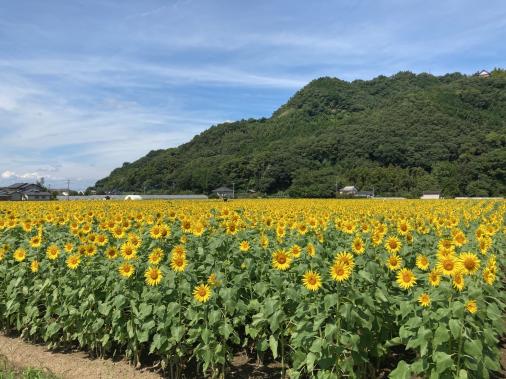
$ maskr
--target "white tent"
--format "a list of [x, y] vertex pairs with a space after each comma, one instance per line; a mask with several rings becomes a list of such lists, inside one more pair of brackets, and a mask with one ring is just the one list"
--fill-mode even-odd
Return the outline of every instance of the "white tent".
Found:
[[129, 195], [125, 196], [124, 200], [142, 200], [142, 197], [139, 195]]

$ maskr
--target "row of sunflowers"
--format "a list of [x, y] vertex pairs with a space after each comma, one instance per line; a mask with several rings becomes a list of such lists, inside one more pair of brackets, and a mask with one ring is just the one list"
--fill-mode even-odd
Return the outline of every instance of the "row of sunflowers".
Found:
[[392, 378], [409, 378], [415, 375], [431, 378], [486, 378], [501, 369], [499, 342], [504, 333], [506, 238], [505, 201], [267, 200], [239, 200], [227, 203], [216, 201], [174, 201], [110, 202], [88, 201], [35, 203], [0, 203], [0, 328], [19, 331], [26, 339], [45, 342], [51, 347], [79, 347], [100, 356], [125, 355], [135, 363], [157, 360], [167, 375], [175, 378], [192, 373], [211, 377], [226, 376], [235, 353], [242, 351], [261, 362], [278, 361], [281, 376], [329, 378], [373, 378], [388, 374]]

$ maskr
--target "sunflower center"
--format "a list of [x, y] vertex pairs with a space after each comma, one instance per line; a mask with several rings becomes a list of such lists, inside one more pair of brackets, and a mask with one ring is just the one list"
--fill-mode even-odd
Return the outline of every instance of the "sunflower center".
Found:
[[468, 260], [465, 260], [464, 265], [468, 270], [472, 270], [474, 269], [476, 265], [474, 261], [475, 260], [470, 259], [466, 259]]
[[443, 265], [445, 269], [445, 270], [450, 271], [453, 269], [454, 265], [453, 261], [449, 260], [446, 260]]
[[278, 263], [282, 264], [286, 263], [286, 257], [282, 255], [283, 256], [279, 256], [277, 260], [278, 260]]

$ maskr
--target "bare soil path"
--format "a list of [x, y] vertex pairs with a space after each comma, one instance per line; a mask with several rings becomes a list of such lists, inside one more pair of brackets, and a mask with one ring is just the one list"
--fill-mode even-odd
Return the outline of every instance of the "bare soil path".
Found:
[[10, 337], [0, 333], [0, 356], [4, 356], [10, 364], [20, 368], [25, 368], [32, 367], [47, 370], [59, 377], [66, 379], [114, 379], [118, 378], [125, 379], [159, 379], [162, 377], [154, 372], [137, 370], [125, 361], [113, 361], [109, 359], [91, 359], [88, 354], [79, 351], [67, 353], [62, 353], [49, 351], [45, 346], [28, 343], [17, 337]]

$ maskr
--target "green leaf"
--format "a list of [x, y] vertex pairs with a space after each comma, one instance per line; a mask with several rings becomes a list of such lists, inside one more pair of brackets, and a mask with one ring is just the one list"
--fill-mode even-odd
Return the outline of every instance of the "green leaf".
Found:
[[271, 332], [276, 332], [279, 328], [279, 326], [283, 318], [283, 315], [282, 310], [279, 310], [275, 312], [275, 313], [271, 315], [269, 320]]
[[148, 317], [152, 312], [152, 305], [147, 304], [145, 303], [141, 303], [139, 307], [139, 318], [144, 319]]
[[403, 360], [401, 360], [398, 364], [396, 368], [390, 373], [389, 378], [394, 379], [410, 379], [411, 375], [411, 372], [409, 364], [408, 364]]
[[269, 345], [273, 355], [273, 358], [276, 359], [278, 355], [277, 353], [278, 347], [278, 340], [273, 336], [275, 335], [271, 335], [269, 338]]
[[311, 352], [307, 354], [306, 360], [306, 364], [308, 372], [310, 373], [313, 371], [315, 362], [317, 357], [316, 356], [314, 353]]
[[502, 314], [498, 307], [496, 303], [490, 303], [487, 308], [487, 315], [489, 319], [493, 321], [501, 318], [502, 316]]
[[171, 335], [174, 339], [177, 342], [181, 340], [183, 336], [185, 331], [184, 326], [174, 326], [172, 327], [171, 328]]
[[221, 318], [221, 311], [219, 310], [214, 310], [210, 312], [208, 316], [209, 323], [211, 326], [218, 322]]
[[323, 340], [319, 338], [318, 338], [314, 340], [310, 348], [310, 351], [316, 353], [321, 353], [322, 348]]
[[334, 339], [333, 338], [334, 335], [337, 331], [337, 325], [333, 324], [326, 324], [324, 334], [326, 339], [330, 341]]
[[109, 304], [105, 303], [101, 303], [98, 307], [98, 311], [104, 316], [108, 316], [110, 312], [111, 308], [111, 306]]
[[464, 343], [464, 352], [468, 354], [477, 360], [480, 360], [482, 356], [482, 343], [478, 340], [466, 340]]
[[383, 292], [380, 288], [377, 288], [375, 292], [375, 297], [381, 301], [382, 302], [388, 302], [388, 300]]
[[231, 324], [229, 323], [225, 323], [219, 327], [219, 331], [224, 338], [226, 339], [230, 338], [229, 337], [233, 332], [233, 328]]
[[442, 373], [453, 365], [453, 361], [451, 355], [448, 354], [444, 352], [438, 351], [434, 353], [433, 358], [435, 362], [436, 366], [436, 370], [438, 374]]
[[364, 279], [369, 282], [372, 282], [373, 280], [370, 273], [364, 270], [360, 270], [358, 273], [358, 275]]
[[459, 320], [455, 319], [451, 319], [450, 321], [449, 319], [449, 327], [453, 337], [457, 339], [460, 335], [461, 327], [461, 323]]
[[460, 369], [458, 374], [457, 379], [468, 379], [468, 375], [466, 370], [462, 369]]
[[440, 324], [438, 328], [436, 329], [433, 341], [433, 347], [436, 348], [440, 345], [450, 340], [450, 335], [448, 330], [444, 325]]

